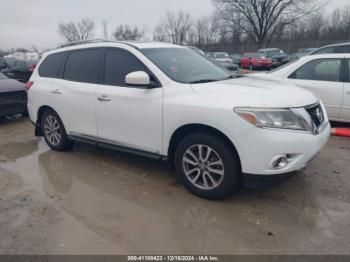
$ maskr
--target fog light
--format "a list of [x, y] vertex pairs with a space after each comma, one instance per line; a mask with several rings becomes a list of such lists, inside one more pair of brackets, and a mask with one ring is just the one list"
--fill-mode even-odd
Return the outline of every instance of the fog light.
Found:
[[275, 169], [282, 169], [287, 166], [288, 162], [288, 157], [285, 155], [280, 155], [282, 156], [277, 156], [273, 159], [272, 163], [272, 167]]

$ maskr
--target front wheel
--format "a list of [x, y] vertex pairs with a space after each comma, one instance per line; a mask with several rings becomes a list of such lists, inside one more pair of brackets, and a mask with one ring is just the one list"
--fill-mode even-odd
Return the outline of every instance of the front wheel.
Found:
[[48, 144], [51, 149], [58, 151], [66, 151], [71, 149], [73, 145], [73, 141], [69, 140], [64, 127], [63, 123], [60, 118], [56, 112], [50, 109], [47, 109], [43, 114], [41, 121], [42, 132], [47, 144]]
[[179, 144], [176, 150], [175, 157], [175, 163], [176, 173], [178, 174], [184, 185], [189, 191], [201, 197], [209, 199], [216, 199], [224, 197], [232, 193], [239, 184], [241, 173], [239, 159], [237, 155], [231, 147], [225, 143], [225, 141], [215, 136], [204, 133], [195, 133], [184, 138]]

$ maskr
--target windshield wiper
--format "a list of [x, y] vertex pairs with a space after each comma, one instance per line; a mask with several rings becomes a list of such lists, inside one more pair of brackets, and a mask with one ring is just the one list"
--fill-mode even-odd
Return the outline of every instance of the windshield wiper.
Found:
[[224, 79], [220, 80], [221, 81], [232, 79], [239, 78], [243, 77], [243, 75], [235, 74], [237, 75], [232, 75]]
[[191, 84], [195, 84], [204, 83], [208, 83], [212, 82], [219, 81], [218, 79], [200, 79], [202, 80], [198, 80], [194, 81], [188, 83]]
[[191, 84], [207, 83], [221, 81], [237, 78], [244, 77], [241, 75], [230, 75], [229, 77], [222, 79], [203, 79], [190, 82], [188, 83]]

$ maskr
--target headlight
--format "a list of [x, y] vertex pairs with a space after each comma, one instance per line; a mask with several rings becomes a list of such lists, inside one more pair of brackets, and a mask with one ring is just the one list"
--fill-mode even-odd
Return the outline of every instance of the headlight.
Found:
[[276, 128], [283, 129], [289, 129], [305, 131], [311, 131], [310, 127], [307, 123], [307, 121], [300, 117], [292, 111], [288, 109], [268, 109], [240, 108], [236, 108], [235, 111], [237, 113], [244, 119], [249, 122], [258, 127]]

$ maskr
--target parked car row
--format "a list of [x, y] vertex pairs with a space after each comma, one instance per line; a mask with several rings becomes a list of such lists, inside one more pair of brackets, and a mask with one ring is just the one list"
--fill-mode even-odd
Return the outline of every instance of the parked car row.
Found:
[[35, 67], [38, 62], [38, 60], [21, 60], [14, 57], [3, 57], [5, 58], [0, 57], [0, 72], [4, 74], [8, 77], [14, 79], [15, 79], [23, 83], [26, 83], [29, 79]]
[[[237, 53], [231, 55], [225, 52], [208, 52], [206, 55], [223, 66], [231, 70], [235, 71], [235, 68], [240, 67], [244, 69], [248, 69], [252, 70], [259, 69], [263, 69], [268, 70], [272, 68], [276, 68], [285, 64], [295, 61], [304, 56], [311, 55], [331, 53], [350, 53], [350, 43], [345, 43], [341, 44], [335, 44], [319, 48], [304, 48], [297, 50], [297, 52], [291, 54], [287, 54], [282, 50], [278, 48], [272, 48], [260, 49], [256, 52], [247, 52], [242, 55]], [[201, 50], [195, 47], [197, 49], [204, 55], [205, 53]]]

